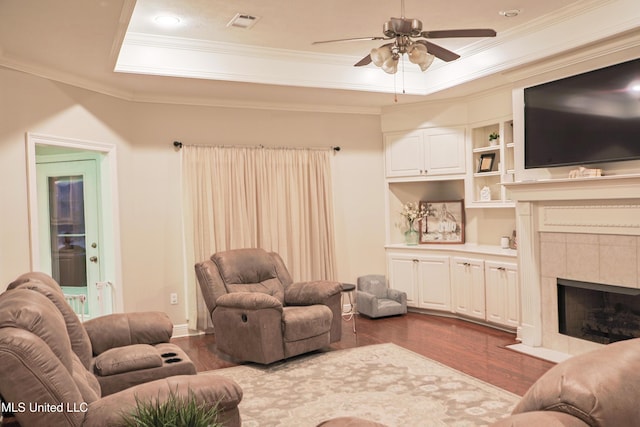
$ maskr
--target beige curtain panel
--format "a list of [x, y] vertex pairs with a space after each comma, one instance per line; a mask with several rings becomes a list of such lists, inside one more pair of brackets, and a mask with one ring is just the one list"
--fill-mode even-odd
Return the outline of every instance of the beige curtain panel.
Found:
[[[186, 146], [182, 147], [182, 169], [184, 192], [184, 210], [187, 265], [206, 259], [215, 252], [239, 248], [258, 247], [277, 252], [282, 256], [294, 280], [335, 279], [335, 255], [331, 160], [332, 150], [248, 147]], [[211, 323], [197, 284], [194, 270], [188, 273], [189, 303], [189, 328], [210, 331]]]

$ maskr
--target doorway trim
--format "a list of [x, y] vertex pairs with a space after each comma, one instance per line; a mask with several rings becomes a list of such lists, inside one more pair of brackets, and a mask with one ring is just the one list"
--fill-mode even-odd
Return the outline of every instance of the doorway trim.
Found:
[[38, 213], [36, 167], [36, 146], [41, 145], [50, 146], [87, 151], [100, 154], [99, 179], [101, 183], [100, 203], [103, 208], [108, 211], [103, 220], [102, 231], [105, 237], [104, 249], [112, 261], [110, 266], [105, 266], [105, 280], [111, 283], [115, 291], [113, 312], [122, 312], [124, 308], [122, 286], [122, 269], [118, 196], [117, 173], [117, 156], [115, 144], [83, 140], [26, 132], [27, 181], [30, 243], [30, 266], [32, 271], [38, 271], [40, 267]]

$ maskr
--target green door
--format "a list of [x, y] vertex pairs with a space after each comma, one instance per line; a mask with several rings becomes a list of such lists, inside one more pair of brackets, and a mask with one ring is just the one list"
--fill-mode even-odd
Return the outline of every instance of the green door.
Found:
[[111, 298], [101, 284], [101, 249], [99, 227], [99, 194], [97, 164], [96, 160], [48, 161], [41, 158], [37, 160], [38, 225], [40, 246], [39, 250], [41, 270], [51, 275], [61, 286], [67, 298], [79, 315], [85, 318], [107, 314], [112, 312]]

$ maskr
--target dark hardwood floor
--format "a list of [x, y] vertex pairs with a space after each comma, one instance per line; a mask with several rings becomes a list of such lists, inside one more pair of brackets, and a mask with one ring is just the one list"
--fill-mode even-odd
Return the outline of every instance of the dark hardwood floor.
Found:
[[[521, 395], [545, 372], [555, 364], [505, 348], [508, 345], [516, 343], [514, 335], [506, 332], [461, 320], [415, 313], [410, 313], [404, 316], [375, 319], [371, 319], [361, 316], [357, 316], [357, 334], [352, 333], [352, 323], [343, 320], [343, 333], [342, 340], [331, 345], [330, 350], [336, 350], [390, 342], [415, 352], [516, 394]], [[186, 352], [196, 365], [198, 371], [203, 371], [235, 366], [233, 362], [216, 351], [214, 334], [177, 338], [171, 340]]]

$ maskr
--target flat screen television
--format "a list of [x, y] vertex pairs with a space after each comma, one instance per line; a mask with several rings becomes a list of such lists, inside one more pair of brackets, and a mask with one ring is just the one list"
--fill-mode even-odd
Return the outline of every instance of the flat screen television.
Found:
[[524, 157], [525, 169], [572, 165], [578, 165], [640, 159], [640, 58], [615, 65], [524, 89], [524, 112], [525, 126]]

